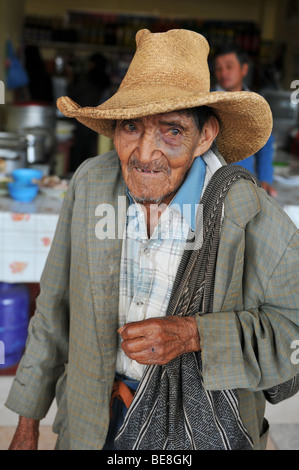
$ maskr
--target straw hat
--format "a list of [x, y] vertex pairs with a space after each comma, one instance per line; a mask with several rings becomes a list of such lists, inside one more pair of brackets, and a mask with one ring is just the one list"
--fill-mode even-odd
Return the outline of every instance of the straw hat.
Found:
[[205, 105], [213, 108], [221, 122], [220, 130], [217, 140], [218, 149], [228, 163], [239, 161], [255, 153], [267, 142], [272, 130], [272, 115], [268, 103], [259, 95], [253, 92], [210, 92], [210, 75], [207, 60], [209, 49], [208, 41], [201, 35], [195, 32], [181, 29], [173, 30], [163, 33], [152, 33], [146, 29], [142, 29], [136, 35], [137, 49], [126, 74], [118, 90], [112, 97], [102, 104], [96, 107], [82, 107], [67, 97], [62, 97], [58, 99], [57, 105], [60, 111], [68, 117], [75, 118], [80, 122], [99, 133], [112, 138], [114, 134], [114, 119], [129, 119]]

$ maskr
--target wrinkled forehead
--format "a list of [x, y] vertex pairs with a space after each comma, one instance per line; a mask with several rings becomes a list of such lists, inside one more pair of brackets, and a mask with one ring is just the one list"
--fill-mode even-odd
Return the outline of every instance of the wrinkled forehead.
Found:
[[196, 111], [191, 108], [189, 109], [183, 109], [162, 113], [133, 118], [127, 119], [116, 120], [115, 123], [120, 123], [124, 121], [145, 122], [175, 122], [179, 123], [180, 121], [189, 122], [191, 126], [196, 124]]
[[178, 117], [179, 119], [183, 119], [192, 121], [192, 123], [196, 124], [196, 113], [195, 109], [191, 108], [189, 109], [185, 109], [177, 110], [162, 114], [162, 116], [171, 117]]

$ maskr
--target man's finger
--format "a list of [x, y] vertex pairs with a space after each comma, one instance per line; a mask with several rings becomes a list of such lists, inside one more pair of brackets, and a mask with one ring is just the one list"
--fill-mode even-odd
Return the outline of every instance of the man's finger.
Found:
[[148, 325], [146, 321], [138, 321], [140, 322], [136, 322], [128, 323], [118, 330], [119, 334], [121, 335], [123, 340], [132, 339], [140, 337], [144, 337], [148, 331]]
[[125, 353], [138, 353], [146, 350], [150, 348], [150, 344], [149, 343], [146, 339], [145, 337], [138, 337], [136, 338], [122, 341], [121, 346]]

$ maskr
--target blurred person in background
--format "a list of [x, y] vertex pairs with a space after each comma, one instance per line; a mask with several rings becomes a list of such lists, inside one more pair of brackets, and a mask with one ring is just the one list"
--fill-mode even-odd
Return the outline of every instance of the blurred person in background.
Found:
[[[99, 105], [108, 99], [111, 85], [110, 78], [106, 71], [107, 67], [107, 59], [102, 55], [98, 53], [92, 55], [88, 58], [87, 73], [77, 76], [69, 86], [68, 92], [70, 97], [84, 107], [89, 106]], [[70, 172], [74, 172], [85, 159], [97, 155], [97, 150], [98, 134], [77, 121], [73, 121], [76, 127], [74, 133], [74, 144], [71, 150], [70, 159]]]
[[[214, 72], [217, 83], [214, 91], [227, 91], [231, 92], [250, 91], [245, 82], [249, 69], [249, 59], [247, 53], [233, 46], [228, 46], [217, 51], [214, 57]], [[273, 179], [273, 171], [274, 139], [272, 134], [265, 145], [257, 152], [253, 155], [237, 163], [255, 174], [260, 181], [263, 187], [269, 195], [275, 197], [278, 192], [272, 187]]]
[[28, 87], [29, 95], [28, 99], [32, 101], [53, 104], [54, 98], [51, 78], [49, 73], [47, 72], [45, 64], [37, 47], [33, 45], [27, 45], [24, 51], [25, 59], [25, 67], [29, 78], [29, 82]]

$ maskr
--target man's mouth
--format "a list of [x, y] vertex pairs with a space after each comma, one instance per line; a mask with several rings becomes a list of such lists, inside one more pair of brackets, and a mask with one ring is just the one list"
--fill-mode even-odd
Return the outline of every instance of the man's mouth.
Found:
[[159, 170], [144, 170], [140, 168], [135, 167], [134, 169], [141, 173], [148, 174], [157, 174], [162, 172]]

